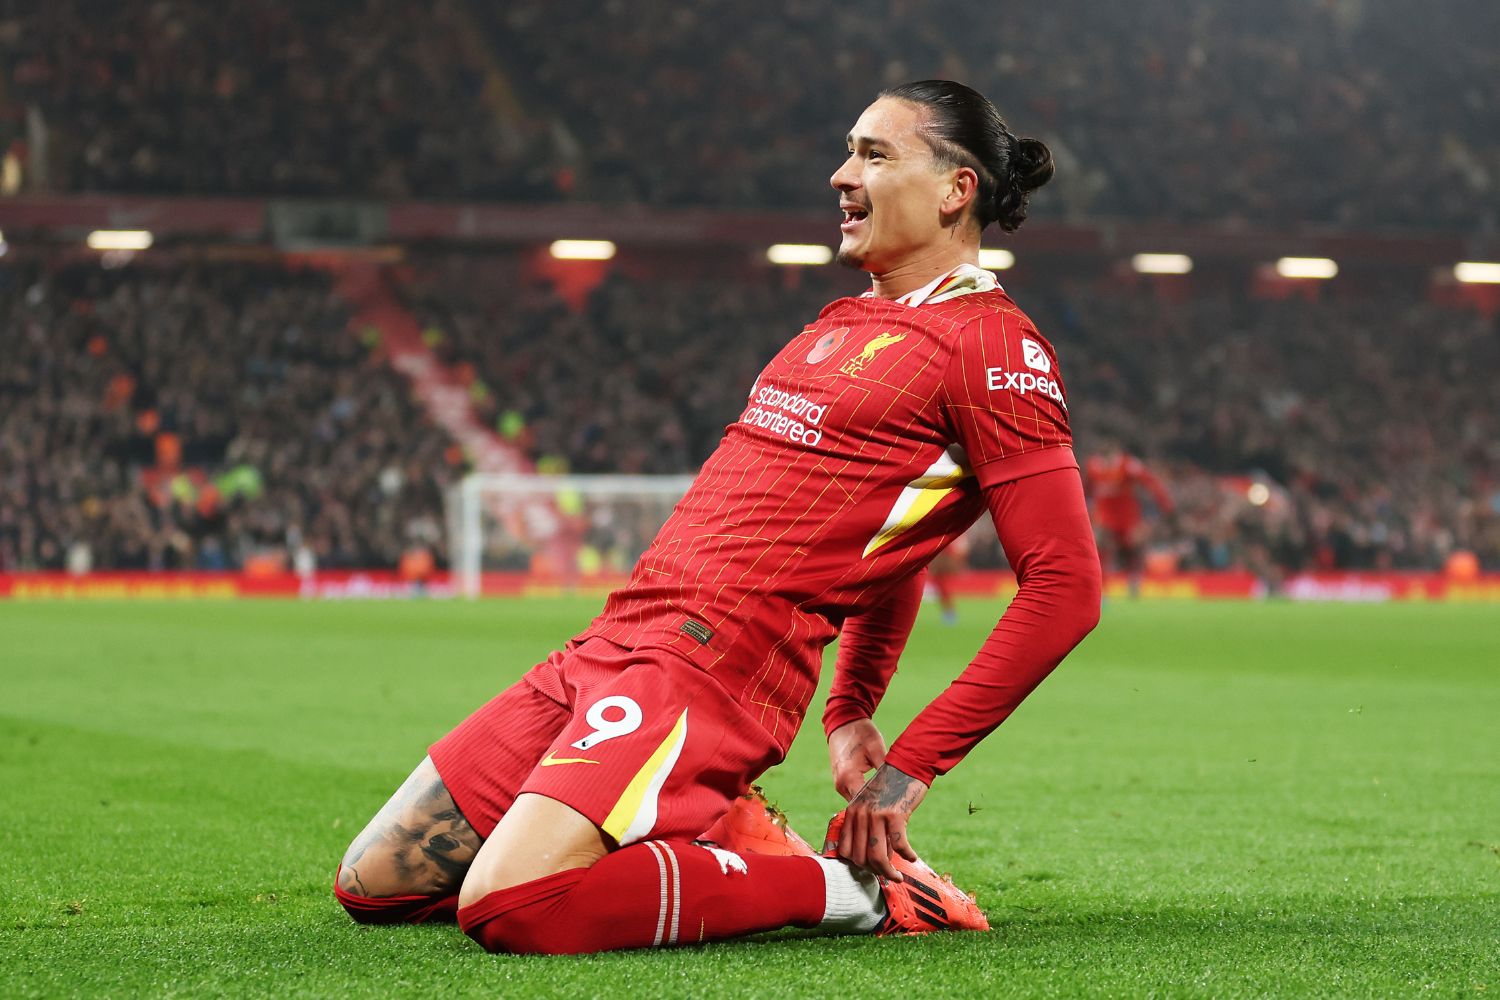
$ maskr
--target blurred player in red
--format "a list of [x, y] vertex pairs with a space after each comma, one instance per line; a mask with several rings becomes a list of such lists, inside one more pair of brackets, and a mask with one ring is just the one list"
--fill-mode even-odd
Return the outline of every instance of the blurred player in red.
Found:
[[957, 608], [954, 590], [954, 579], [968, 567], [969, 542], [966, 535], [960, 535], [934, 558], [928, 568], [928, 584], [937, 598], [943, 623], [951, 626], [958, 622]]
[[[1051, 155], [1041, 142], [1012, 135], [988, 100], [962, 85], [931, 80], [884, 92], [854, 123], [845, 160], [831, 178], [843, 217], [839, 260], [872, 274], [869, 293], [834, 301], [790, 339], [752, 386], [746, 405], [633, 572], [589, 627], [444, 737], [345, 853], [335, 889], [352, 916], [370, 923], [452, 917], [489, 951], [573, 953], [715, 940], [788, 925], [845, 933], [909, 933], [988, 926], [971, 899], [918, 862], [906, 829], [929, 787], [1001, 723], [1099, 620], [1100, 568], [1069, 430], [1065, 390], [1055, 353], [990, 273], [976, 267], [982, 229], [994, 221], [1011, 231], [1025, 218], [1028, 192], [1052, 177]], [[921, 601], [921, 567], [987, 512], [1018, 575], [1020, 590], [976, 656], [889, 748], [870, 719], [890, 681]], [[758, 850], [776, 837], [738, 837], [731, 807], [753, 779], [782, 759], [809, 710], [826, 644], [840, 638], [835, 680], [823, 717], [835, 786], [850, 802], [831, 824], [824, 852]]]
[[1113, 552], [1115, 567], [1127, 573], [1131, 597], [1138, 597], [1144, 562], [1144, 545], [1149, 526], [1144, 521], [1137, 490], [1142, 487], [1150, 494], [1160, 517], [1170, 517], [1174, 509], [1172, 498], [1163, 484], [1139, 459], [1127, 453], [1115, 442], [1106, 439], [1086, 463], [1085, 474], [1091, 498], [1094, 522], [1105, 536], [1107, 548]]

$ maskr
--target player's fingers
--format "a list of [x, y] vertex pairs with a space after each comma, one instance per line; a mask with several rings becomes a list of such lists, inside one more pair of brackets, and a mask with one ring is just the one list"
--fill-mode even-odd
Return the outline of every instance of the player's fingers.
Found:
[[911, 845], [904, 829], [891, 830], [890, 837], [891, 848], [902, 857], [914, 863], [920, 859]]
[[866, 868], [868, 864], [868, 855], [867, 844], [869, 827], [867, 815], [856, 808], [851, 810], [851, 822], [846, 823], [843, 840], [841, 844], [841, 856], [851, 864], [861, 868]]
[[854, 865], [864, 868], [866, 859], [865, 844], [868, 826], [866, 821], [867, 817], [862, 810], [851, 809], [847, 814], [839, 846], [839, 856]]
[[866, 844], [866, 863], [865, 867], [893, 882], [902, 882], [902, 876], [891, 862], [890, 855], [889, 832], [885, 823], [877, 817], [872, 817]]
[[888, 856], [888, 847], [881, 824], [877, 822], [871, 825], [866, 844], [866, 867], [877, 874], [889, 878], [893, 875]]

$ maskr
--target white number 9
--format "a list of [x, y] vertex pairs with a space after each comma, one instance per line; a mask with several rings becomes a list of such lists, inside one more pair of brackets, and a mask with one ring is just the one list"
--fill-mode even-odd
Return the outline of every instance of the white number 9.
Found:
[[[586, 714], [586, 720], [595, 730], [570, 745], [578, 750], [586, 750], [604, 741], [635, 732], [641, 726], [643, 715], [640, 706], [631, 698], [623, 696], [611, 696], [599, 700], [590, 707]], [[618, 709], [624, 714], [616, 719], [606, 719], [605, 712], [610, 709]]]

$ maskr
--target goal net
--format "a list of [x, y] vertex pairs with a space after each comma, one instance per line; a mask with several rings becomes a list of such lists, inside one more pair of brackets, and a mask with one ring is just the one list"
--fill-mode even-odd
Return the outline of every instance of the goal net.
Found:
[[623, 581], [694, 479], [690, 476], [474, 474], [457, 483], [450, 500], [450, 561], [459, 593], [473, 598], [492, 589], [486, 581], [505, 580], [535, 589], [590, 589], [616, 586]]

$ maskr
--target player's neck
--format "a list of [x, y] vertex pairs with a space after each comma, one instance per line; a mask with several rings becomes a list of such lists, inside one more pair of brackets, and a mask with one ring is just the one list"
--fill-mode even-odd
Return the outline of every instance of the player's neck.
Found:
[[965, 263], [978, 265], [978, 246], [962, 243], [941, 246], [917, 252], [885, 272], [871, 274], [874, 295], [879, 298], [895, 300], [924, 286]]

